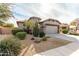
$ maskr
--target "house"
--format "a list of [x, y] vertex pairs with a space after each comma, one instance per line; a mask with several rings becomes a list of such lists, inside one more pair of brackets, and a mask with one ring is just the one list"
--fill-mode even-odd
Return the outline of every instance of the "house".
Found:
[[23, 28], [24, 26], [24, 21], [17, 21], [17, 24], [19, 28]]
[[[30, 17], [27, 21], [33, 20], [31, 21], [36, 22], [38, 22], [41, 28], [41, 30], [42, 30], [47, 34], [55, 34], [60, 32], [60, 26], [61, 24], [58, 20], [54, 19], [47, 19], [42, 21], [41, 18], [37, 17]], [[17, 23], [19, 27], [23, 26], [23, 22], [19, 22], [21, 21], [17, 22]]]
[[74, 33], [79, 34], [79, 18], [78, 18], [74, 20], [73, 20], [70, 25], [70, 32]]
[[33, 16], [34, 17], [31, 17], [27, 20], [30, 21], [30, 20], [34, 22], [38, 22], [42, 19], [41, 18]]
[[[26, 21], [32, 21], [33, 23], [38, 22], [42, 19], [38, 17], [31, 17]], [[24, 21], [17, 21], [17, 23], [18, 27], [23, 28], [24, 26]]]
[[60, 26], [60, 33], [61, 31], [61, 34], [64, 29], [66, 30], [69, 30], [69, 25], [65, 23], [62, 23]]
[[48, 19], [46, 20], [40, 22], [40, 23], [43, 29], [43, 31], [47, 34], [54, 34], [59, 33], [60, 29], [60, 24], [61, 24], [58, 20], [54, 19]]

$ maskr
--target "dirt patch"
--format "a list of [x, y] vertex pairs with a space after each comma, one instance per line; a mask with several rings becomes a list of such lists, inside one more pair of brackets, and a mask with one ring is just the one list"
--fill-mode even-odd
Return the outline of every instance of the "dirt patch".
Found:
[[50, 38], [46, 41], [43, 41], [39, 43], [36, 43], [32, 40], [31, 39], [32, 36], [26, 36], [28, 37], [24, 40], [22, 40], [22, 46], [25, 48], [27, 48], [23, 55], [26, 56], [30, 56], [35, 54], [38, 53], [46, 51], [52, 49], [62, 46], [66, 45], [67, 44], [71, 43], [71, 41], [58, 39]]

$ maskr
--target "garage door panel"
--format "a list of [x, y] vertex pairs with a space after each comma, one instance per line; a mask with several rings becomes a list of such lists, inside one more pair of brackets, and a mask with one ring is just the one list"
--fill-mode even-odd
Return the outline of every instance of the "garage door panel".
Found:
[[56, 26], [46, 26], [45, 31], [46, 34], [54, 34], [58, 32], [58, 27]]

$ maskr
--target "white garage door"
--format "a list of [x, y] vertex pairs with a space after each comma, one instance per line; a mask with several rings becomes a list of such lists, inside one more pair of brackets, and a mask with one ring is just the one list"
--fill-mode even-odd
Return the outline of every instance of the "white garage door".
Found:
[[56, 34], [58, 31], [58, 27], [56, 26], [46, 26], [45, 31], [46, 34]]

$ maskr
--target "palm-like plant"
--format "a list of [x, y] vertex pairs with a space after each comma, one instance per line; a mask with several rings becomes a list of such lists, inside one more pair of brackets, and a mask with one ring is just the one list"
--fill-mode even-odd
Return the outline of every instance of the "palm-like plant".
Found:
[[4, 3], [0, 3], [0, 26], [2, 26], [5, 22], [7, 20], [11, 17], [13, 16], [11, 11], [10, 6], [11, 4]]
[[8, 20], [11, 16], [12, 18], [12, 13], [10, 8], [10, 4], [2, 3], [0, 5], [0, 20]]

